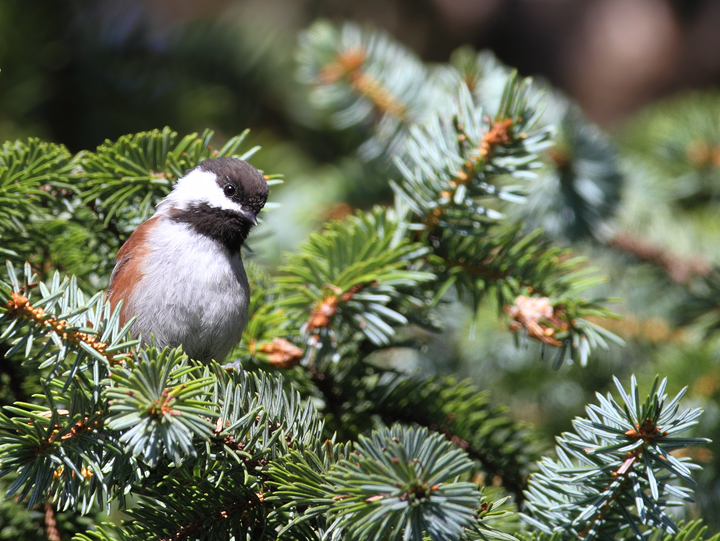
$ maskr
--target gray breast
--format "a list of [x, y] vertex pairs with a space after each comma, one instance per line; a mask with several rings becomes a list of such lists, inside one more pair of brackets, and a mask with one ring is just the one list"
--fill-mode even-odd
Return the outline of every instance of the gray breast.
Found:
[[138, 319], [133, 328], [133, 334], [142, 334], [143, 341], [148, 342], [152, 333], [159, 347], [181, 345], [191, 358], [202, 361], [216, 360], [221, 362], [238, 342], [247, 323], [249, 290], [246, 274], [239, 254], [232, 254], [215, 241], [193, 234], [186, 226], [165, 222], [152, 231], [157, 236], [154, 250], [145, 260], [142, 271], [143, 290], [148, 294], [132, 301]]

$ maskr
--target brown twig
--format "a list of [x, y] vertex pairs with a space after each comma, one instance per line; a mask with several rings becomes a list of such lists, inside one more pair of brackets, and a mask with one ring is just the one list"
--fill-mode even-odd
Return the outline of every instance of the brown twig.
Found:
[[[66, 432], [58, 439], [64, 442], [78, 437], [87, 432], [94, 430], [103, 425], [103, 418], [96, 418], [93, 422], [89, 422], [90, 418], [86, 415], [82, 421], [78, 421]], [[35, 449], [36, 456], [41, 456], [50, 448], [52, 444], [58, 441], [57, 435], [64, 429], [61, 426], [56, 424], [51, 435], [47, 438], [40, 439]], [[52, 417], [54, 413], [61, 415], [68, 415], [69, 411], [65, 409], [59, 409], [54, 412], [50, 411], [42, 412], [40, 416], [48, 418]], [[82, 472], [85, 477], [91, 477], [93, 473], [82, 467]], [[63, 467], [56, 471], [56, 475], [58, 476], [62, 473]]]
[[[97, 419], [91, 423], [88, 424], [89, 418], [86, 416], [83, 421], [77, 421], [70, 430], [62, 436], [60, 438], [61, 442], [78, 437], [85, 433], [95, 429], [103, 424], [101, 419]], [[55, 432], [46, 440], [48, 445], [54, 443], [56, 434], [60, 432], [60, 427], [56, 427]], [[58, 410], [59, 413], [64, 410]]]
[[284, 338], [276, 337], [270, 343], [258, 345], [257, 350], [268, 355], [268, 362], [277, 368], [283, 369], [295, 367], [300, 361], [304, 354], [304, 350]]
[[62, 541], [57, 528], [57, 523], [54, 510], [50, 503], [44, 503], [45, 512], [44, 517], [46, 538], [47, 537], [49, 541]]
[[359, 290], [366, 286], [363, 284], [357, 284], [344, 293], [338, 288], [334, 286], [327, 286], [332, 292], [325, 296], [322, 301], [317, 301], [314, 306], [306, 325], [306, 331], [311, 334], [324, 327], [328, 327], [331, 323], [331, 319], [336, 313], [339, 304], [350, 301]]
[[680, 284], [687, 284], [694, 276], [706, 276], [711, 272], [712, 266], [708, 261], [700, 258], [694, 258], [684, 259], [638, 238], [626, 232], [617, 234], [609, 240], [609, 246], [629, 254], [639, 259], [656, 265], [664, 270], [673, 281]]

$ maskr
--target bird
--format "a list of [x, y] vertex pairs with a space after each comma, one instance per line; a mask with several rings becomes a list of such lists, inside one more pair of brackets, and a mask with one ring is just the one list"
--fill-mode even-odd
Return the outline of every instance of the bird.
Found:
[[241, 249], [252, 227], [257, 225], [257, 216], [266, 203], [269, 187], [263, 175], [249, 163], [235, 158], [219, 157], [202, 161], [178, 180], [173, 189], [157, 206], [154, 215], [138, 226], [118, 251], [108, 290], [108, 300], [113, 311], [123, 301], [120, 313], [120, 327], [132, 318], [136, 318], [130, 330], [132, 336], [147, 344], [151, 343], [151, 335], [159, 348], [180, 346], [190, 358], [203, 362], [222, 361], [239, 341], [248, 322], [249, 286], [241, 255]]

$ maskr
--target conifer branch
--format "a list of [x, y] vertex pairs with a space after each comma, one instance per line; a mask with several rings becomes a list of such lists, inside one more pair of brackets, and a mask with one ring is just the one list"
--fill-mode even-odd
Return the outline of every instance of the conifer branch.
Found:
[[392, 115], [402, 121], [406, 120], [406, 108], [377, 80], [362, 69], [367, 57], [366, 51], [361, 48], [357, 47], [339, 53], [332, 61], [321, 68], [318, 75], [317, 82], [324, 85], [336, 83], [341, 80], [347, 81], [351, 88], [371, 102], [379, 113]]
[[487, 396], [467, 381], [459, 382], [452, 377], [423, 379], [403, 377], [391, 372], [382, 374], [375, 368], [372, 376], [360, 377], [355, 371], [349, 374], [330, 365], [325, 371], [314, 365], [309, 365], [307, 369], [313, 383], [320, 392], [325, 403], [325, 411], [337, 419], [346, 418], [350, 411], [364, 419], [377, 416], [387, 424], [399, 423], [426, 427], [464, 450], [471, 459], [478, 461], [482, 470], [491, 478], [496, 478], [506, 490], [514, 495], [517, 502], [522, 502], [531, 463], [537, 458], [539, 449], [537, 444], [525, 429], [505, 417], [501, 409], [490, 406]]
[[625, 176], [618, 154], [618, 150], [605, 133], [586, 119], [578, 105], [556, 90], [549, 90], [546, 95], [546, 105], [541, 122], [553, 125], [556, 131], [553, 147], [543, 153], [544, 167], [539, 170], [537, 178], [528, 183], [527, 200], [513, 215], [526, 222], [528, 228], [542, 228], [547, 236], [566, 242], [586, 240], [606, 244], [612, 230], [610, 223], [619, 207]]
[[[408, 126], [428, 118], [437, 108], [438, 89], [431, 74], [412, 51], [394, 41], [383, 33], [360, 28], [350, 22], [338, 27], [327, 21], [318, 21], [300, 35], [299, 64], [299, 78], [312, 87], [310, 98], [318, 108], [330, 112], [330, 120], [338, 129], [359, 124], [371, 125], [374, 129], [374, 136], [360, 147], [360, 153], [366, 160], [382, 155], [390, 157], [394, 151], [402, 149]], [[400, 71], [389, 67], [392, 62]]]
[[[512, 130], [515, 122], [511, 119], [497, 120], [482, 137], [480, 145], [469, 155], [469, 159], [465, 160], [461, 167], [448, 182], [448, 189], [439, 193], [440, 204], [434, 208], [422, 220], [428, 230], [438, 226], [441, 218], [445, 211], [456, 199], [460, 186], [465, 186], [477, 175], [482, 175], [484, 166], [492, 156], [498, 146], [512, 144], [514, 136]], [[467, 136], [464, 132], [463, 124], [458, 123], [455, 128], [459, 134], [458, 141], [461, 146], [467, 141]]]
[[445, 228], [460, 234], [480, 233], [481, 224], [491, 223], [503, 217], [501, 202], [522, 202], [520, 186], [501, 187], [493, 184], [493, 177], [505, 174], [524, 180], [533, 176], [532, 170], [541, 166], [537, 153], [549, 145], [551, 130], [545, 126], [536, 126], [539, 118], [537, 97], [532, 93], [531, 80], [518, 80], [514, 73], [506, 81], [502, 100], [492, 121], [476, 104], [466, 86], [461, 85], [449, 111], [440, 113], [424, 125], [412, 126], [404, 150], [395, 161], [402, 178], [390, 182], [397, 197], [409, 210], [409, 219], [420, 222], [411, 229]]
[[[492, 237], [492, 229], [504, 216], [505, 203], [523, 203], [528, 180], [537, 176], [534, 171], [542, 167], [541, 152], [549, 147], [552, 128], [543, 122], [541, 96], [532, 86], [531, 81], [519, 79], [516, 73], [501, 67], [486, 55], [473, 55], [457, 62], [454, 69], [443, 70], [429, 86], [444, 91], [435, 95], [429, 116], [412, 118], [394, 159], [401, 178], [390, 182], [396, 195], [396, 205], [415, 233], [414, 240], [425, 241], [434, 253], [429, 259], [444, 280], [438, 288], [441, 293], [454, 285], [470, 295], [475, 310], [490, 287], [500, 292], [499, 307], [511, 316], [510, 328], [526, 337], [559, 349], [554, 364], [558, 367], [568, 355], [584, 364], [591, 349], [606, 346], [606, 340], [621, 342], [619, 338], [587, 321], [586, 316], [612, 316], [597, 302], [575, 298], [577, 292], [594, 284], [581, 280], [573, 287], [570, 268], [567, 276], [565, 292], [561, 293], [554, 287], [548, 287], [547, 277], [514, 271], [520, 262], [539, 255], [533, 248], [531, 239], [538, 242], [539, 236], [529, 235], [526, 241], [513, 239], [521, 250], [514, 253], [499, 242], [491, 247], [499, 253], [475, 247], [475, 243]], [[337, 29], [326, 23], [318, 23], [303, 37], [302, 70], [304, 79], [311, 84], [335, 85], [363, 69], [387, 62], [395, 49], [383, 41], [373, 42], [372, 34], [347, 25]], [[590, 139], [601, 144], [601, 138], [581, 121], [573, 108], [555, 107], [562, 110], [563, 144], [568, 158], [558, 168], [576, 173], [570, 159], [584, 159], [584, 142]], [[505, 80], [496, 104], [485, 96], [476, 97], [472, 91], [485, 86], [483, 77]], [[326, 301], [317, 300], [311, 321], [325, 322], [323, 313], [336, 313], [336, 296], [328, 295]], [[519, 305], [536, 302], [551, 298], [552, 309], [543, 311], [542, 318], [528, 316]], [[403, 57], [394, 61], [409, 66], [403, 84], [390, 74], [383, 76], [399, 90], [420, 72], [410, 68], [415, 60]], [[502, 175], [524, 182], [525, 186], [500, 186], [494, 180]], [[338, 94], [322, 103], [324, 107], [343, 108], [344, 103]], [[609, 186], [616, 186], [617, 175], [613, 168], [602, 181]], [[540, 257], [533, 265], [538, 270], [553, 257]], [[493, 115], [488, 117], [482, 106], [491, 103]], [[608, 147], [606, 161], [614, 160], [614, 150]], [[489, 262], [494, 258], [507, 259], [498, 266]], [[571, 201], [589, 205], [581, 196]], [[551, 104], [567, 103], [554, 96]], [[374, 43], [371, 51], [365, 44]]]
[[585, 364], [591, 350], [598, 347], [607, 348], [607, 342], [624, 343], [616, 335], [591, 322], [588, 318], [618, 318], [603, 305], [612, 299], [585, 299], [579, 296], [580, 291], [602, 284], [605, 278], [593, 275], [593, 269], [583, 267], [583, 258], [572, 258], [569, 252], [552, 247], [539, 231], [524, 235], [518, 226], [508, 230], [501, 227], [492, 227], [482, 235], [459, 237], [449, 232], [441, 232], [439, 237], [427, 237], [434, 245], [433, 254], [428, 259], [442, 284], [439, 289], [443, 291], [452, 284], [462, 293], [470, 297], [473, 306], [476, 310], [485, 296], [493, 292], [498, 307], [509, 319], [509, 328], [521, 339], [530, 338], [557, 349], [553, 366], [560, 366], [567, 356]]
[[38, 216], [42, 214], [40, 206], [49, 199], [47, 189], [42, 188], [57, 185], [65, 174], [69, 173], [70, 154], [64, 146], [42, 142], [34, 137], [25, 142], [4, 142], [0, 148], [0, 236], [12, 231], [20, 232], [24, 229], [27, 217], [31, 215]]
[[[128, 336], [129, 323], [121, 329], [119, 325], [119, 306], [113, 313], [105, 302], [103, 293], [94, 295], [86, 304], [84, 295], [78, 286], [75, 278], [62, 280], [57, 272], [47, 285], [38, 281], [29, 264], [25, 265], [23, 282], [18, 278], [12, 265], [8, 261], [9, 284], [0, 281], [0, 324], [6, 324], [6, 328], [0, 336], [0, 340], [11, 344], [7, 356], [23, 349], [28, 356], [39, 337], [49, 337], [35, 355], [40, 358], [53, 351], [41, 364], [41, 368], [52, 366], [54, 371], [61, 372], [62, 364], [72, 359], [71, 375], [75, 373], [87, 355], [110, 366], [121, 366], [137, 343]], [[38, 299], [34, 300], [35, 294], [32, 290], [39, 291]]]
[[28, 298], [12, 291], [10, 298], [5, 305], [7, 319], [22, 319], [35, 325], [44, 334], [53, 332], [62, 340], [74, 347], [80, 347], [81, 344], [92, 349], [99, 355], [105, 358], [110, 366], [120, 365], [125, 362], [123, 358], [118, 358], [113, 354], [107, 352], [109, 344], [88, 333], [75, 329], [64, 320], [58, 320], [55, 316], [46, 314], [45, 309], [33, 307]]
[[[521, 475], [520, 470], [513, 470], [508, 468], [508, 462], [505, 457], [501, 458], [499, 454], [493, 454], [491, 450], [476, 446], [452, 431], [447, 425], [438, 425], [434, 423], [427, 424], [427, 419], [423, 419], [419, 416], [406, 416], [402, 415], [392, 416], [385, 414], [385, 418], [393, 417], [395, 421], [410, 424], [416, 424], [426, 427], [433, 432], [439, 433], [447, 440], [465, 451], [471, 459], [478, 461], [483, 469], [493, 478], [493, 482], [498, 481], [515, 499], [515, 503], [520, 507], [525, 500], [524, 492], [527, 487], [527, 479]], [[447, 419], [452, 423], [453, 418], [451, 414]]]
[[212, 512], [204, 517], [188, 524], [180, 525], [175, 533], [165, 537], [160, 538], [160, 541], [181, 541], [195, 536], [206, 535], [208, 530], [212, 530], [225, 520], [231, 520], [238, 515], [245, 513], [250, 509], [261, 505], [264, 501], [264, 495], [260, 492], [244, 501], [237, 501], [230, 505], [226, 508]]
[[[536, 459], [537, 445], [525, 430], [504, 416], [502, 410], [494, 408], [489, 405], [487, 396], [468, 382], [458, 382], [453, 378], [436, 378], [422, 380], [397, 376], [369, 391], [369, 397], [374, 404], [369, 413], [380, 416], [389, 424], [398, 422], [423, 426], [441, 435], [467, 452], [469, 457], [479, 462], [483, 470], [491, 477], [497, 477], [508, 492], [514, 495], [518, 503], [522, 503], [530, 463]], [[504, 432], [506, 437], [495, 439], [494, 431]]]
[[205, 130], [202, 134], [192, 133], [180, 139], [177, 133], [166, 127], [162, 130], [155, 130], [120, 137], [116, 142], [107, 141], [94, 152], [85, 152], [78, 157], [78, 170], [74, 174], [76, 182], [83, 187], [79, 195], [82, 201], [103, 220], [103, 225], [119, 238], [127, 238], [137, 224], [149, 217], [157, 203], [171, 191], [172, 183], [206, 158], [229, 156], [247, 160], [257, 151], [258, 146], [241, 153], [240, 148], [250, 130], [232, 138], [221, 148], [217, 149], [212, 146], [213, 131]]
[[667, 498], [676, 497], [690, 502], [691, 490], [675, 485], [672, 481], [681, 480], [692, 484], [691, 471], [700, 467], [683, 459], [677, 459], [670, 452], [683, 447], [704, 443], [708, 440], [678, 437], [678, 433], [694, 425], [701, 412], [695, 409], [678, 414], [679, 402], [685, 391], [668, 401], [665, 392], [667, 382], [656, 379], [650, 394], [644, 403], [640, 402], [636, 380], [633, 375], [629, 394], [616, 378], [615, 383], [624, 403], [623, 408], [608, 394], [607, 399], [598, 394], [600, 405], [587, 407], [588, 418], [574, 421], [575, 433], [567, 433], [558, 439], [558, 462], [545, 458], [540, 463], [541, 471], [532, 475], [526, 502], [531, 515], [524, 518], [532, 525], [547, 533], [559, 532], [562, 538], [589, 540], [610, 536], [630, 530], [639, 538], [645, 539], [639, 528], [644, 525], [660, 528], [669, 533], [676, 533], [678, 528], [664, 510], [669, 505], [678, 504]]
[[300, 252], [290, 257], [282, 269], [285, 275], [278, 278], [280, 297], [275, 303], [289, 310], [291, 318], [304, 337], [308, 354], [316, 357], [331, 356], [337, 351], [338, 333], [360, 332], [377, 346], [387, 345], [397, 326], [406, 324], [412, 319], [419, 319], [430, 306], [419, 286], [428, 283], [433, 275], [415, 269], [427, 250], [418, 243], [410, 243], [402, 238], [402, 224], [392, 210], [375, 208], [372, 212], [353, 216], [343, 221], [329, 224], [323, 234], [312, 235]]

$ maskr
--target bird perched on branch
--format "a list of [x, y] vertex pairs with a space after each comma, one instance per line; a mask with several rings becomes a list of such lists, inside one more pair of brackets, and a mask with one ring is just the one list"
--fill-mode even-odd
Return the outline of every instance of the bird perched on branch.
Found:
[[191, 358], [202, 361], [222, 360], [239, 341], [248, 320], [249, 287], [240, 251], [252, 227], [257, 225], [256, 217], [265, 204], [268, 194], [268, 186], [262, 174], [250, 164], [235, 158], [216, 158], [203, 161], [179, 180], [170, 194], [160, 202], [154, 215], [137, 228], [118, 252], [107, 296], [114, 309], [122, 299], [121, 325], [133, 317], [137, 318], [130, 332], [148, 342], [152, 333], [159, 347], [182, 345], [184, 350]]

